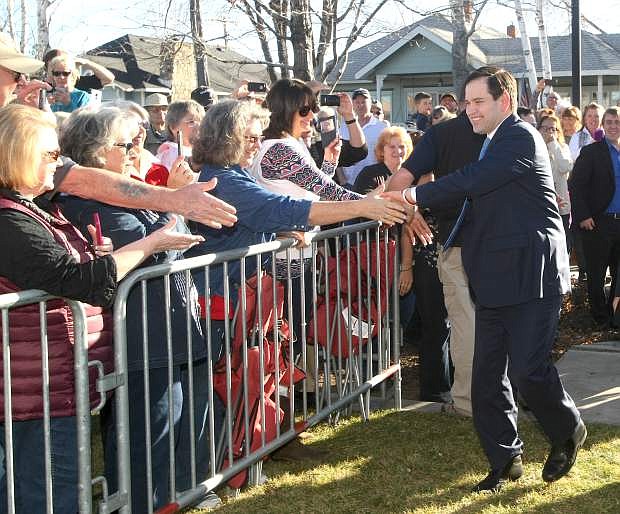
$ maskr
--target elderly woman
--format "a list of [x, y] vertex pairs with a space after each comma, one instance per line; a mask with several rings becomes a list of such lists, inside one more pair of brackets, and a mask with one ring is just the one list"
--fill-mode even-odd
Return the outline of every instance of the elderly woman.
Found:
[[[166, 335], [165, 288], [163, 280], [155, 279], [147, 281], [149, 407], [150, 411], [151, 450], [153, 477], [153, 505], [156, 510], [170, 501], [169, 480], [169, 448], [168, 435], [173, 425], [177, 443], [175, 449], [177, 490], [191, 487], [188, 378], [192, 367], [194, 380], [194, 407], [196, 443], [196, 469], [198, 482], [207, 479], [209, 464], [209, 443], [207, 421], [208, 396], [207, 392], [208, 360], [201, 329], [197, 293], [191, 281], [187, 281], [182, 273], [170, 279], [170, 310], [172, 333], [172, 349], [169, 355]], [[96, 111], [83, 110], [74, 113], [64, 126], [61, 141], [62, 152], [83, 166], [104, 168], [111, 173], [131, 174], [135, 155], [133, 139], [136, 131], [135, 116], [114, 107], [107, 107]], [[145, 413], [144, 364], [141, 289], [136, 287], [129, 295], [127, 306], [127, 349], [129, 402], [134, 407], [130, 410], [132, 474], [132, 504], [134, 512], [147, 512]], [[119, 208], [90, 200], [68, 197], [63, 202], [66, 215], [79, 227], [84, 228], [89, 223], [95, 213], [99, 214], [102, 230], [109, 235], [117, 248], [139, 241], [163, 226], [174, 224], [179, 234], [187, 235], [188, 231], [183, 222], [174, 215], [145, 210]], [[106, 471], [109, 481], [115, 482], [115, 440], [111, 416], [104, 416]], [[184, 258], [180, 251], [155, 253], [144, 265], [172, 262]], [[186, 312], [188, 302], [191, 315], [189, 334], [186, 325]], [[192, 361], [188, 357], [188, 340], [191, 341]], [[173, 412], [173, 420], [168, 417], [169, 407]], [[169, 370], [169, 358], [173, 366]], [[173, 379], [169, 385], [169, 373]]]
[[565, 141], [570, 141], [573, 135], [582, 128], [581, 123], [582, 118], [580, 110], [574, 106], [570, 106], [565, 108], [562, 112], [560, 119], [561, 119], [561, 126]]
[[[199, 180], [203, 182], [217, 177], [215, 193], [221, 200], [234, 199], [238, 220], [236, 226], [216, 231], [201, 225], [196, 227], [200, 234], [207, 236], [205, 242], [192, 252], [208, 253], [234, 249], [271, 240], [277, 232], [309, 230], [312, 226], [338, 222], [361, 217], [381, 220], [389, 224], [402, 222], [405, 217], [402, 207], [374, 196], [368, 196], [359, 200], [329, 201], [320, 201], [284, 195], [267, 190], [258, 183], [254, 177], [241, 166], [258, 148], [265, 119], [265, 111], [249, 102], [229, 101], [212, 106], [202, 124], [193, 150], [193, 161], [201, 167]], [[212, 266], [211, 271], [211, 288], [216, 294], [223, 295], [224, 279], [221, 266]], [[228, 268], [231, 285], [238, 285], [241, 280], [238, 263], [231, 263]]]
[[[179, 156], [178, 147], [179, 133], [182, 139], [181, 156], [187, 159], [191, 157], [193, 145], [198, 132], [198, 128], [205, 114], [205, 110], [200, 104], [193, 100], [174, 102], [169, 105], [165, 120], [168, 140], [160, 146], [157, 153], [157, 157], [169, 172], [173, 169], [173, 165]], [[187, 183], [194, 181], [194, 175]], [[168, 185], [162, 181], [159, 185]]]
[[52, 93], [47, 97], [53, 112], [63, 111], [64, 112], [71, 112], [90, 103], [90, 95], [86, 92], [75, 88], [76, 81], [79, 77], [79, 71], [73, 58], [66, 54], [62, 54], [54, 58], [49, 62], [48, 69], [48, 78], [54, 88]]
[[[89, 358], [101, 360], [109, 370], [112, 359], [110, 318], [94, 305], [108, 308], [112, 306], [118, 281], [152, 254], [173, 248], [186, 248], [200, 239], [173, 233], [170, 225], [111, 253], [98, 257], [79, 231], [65, 219], [58, 207], [39, 195], [53, 188], [53, 179], [60, 153], [54, 124], [40, 111], [26, 106], [13, 105], [0, 109], [0, 137], [4, 143], [0, 149], [0, 238], [4, 245], [0, 258], [0, 294], [35, 288], [55, 295], [87, 302]], [[12, 405], [16, 512], [30, 513], [46, 511], [46, 495], [44, 479], [43, 416], [41, 350], [38, 321], [38, 306], [10, 310], [9, 321], [12, 326], [21, 326], [25, 329], [11, 333]], [[63, 300], [47, 302], [48, 331], [53, 506], [55, 512], [77, 512], [77, 447], [74, 390], [72, 320]], [[0, 505], [7, 506], [6, 482], [0, 483]], [[0, 431], [0, 446], [4, 451], [4, 409]], [[91, 398], [95, 399], [96, 392], [92, 381]], [[95, 250], [103, 252], [107, 248], [94, 246]], [[96, 236], [93, 226], [88, 229]]]
[[571, 156], [574, 162], [580, 154], [581, 148], [603, 138], [601, 129], [601, 125], [604, 108], [599, 104], [592, 102], [585, 107], [583, 111], [583, 124], [582, 128], [573, 134], [569, 142], [569, 147], [571, 152]]

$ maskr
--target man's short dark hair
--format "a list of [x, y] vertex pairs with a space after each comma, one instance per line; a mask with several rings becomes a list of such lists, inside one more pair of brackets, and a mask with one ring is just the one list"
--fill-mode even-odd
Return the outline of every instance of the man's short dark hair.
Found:
[[414, 102], [417, 103], [425, 99], [432, 99], [432, 97], [429, 93], [425, 92], [418, 92], [414, 97]]
[[477, 79], [482, 78], [486, 78], [489, 92], [495, 101], [505, 92], [508, 93], [511, 109], [514, 109], [517, 105], [517, 88], [516, 81], [512, 75], [504, 69], [492, 66], [485, 66], [477, 69], [470, 74], [465, 81], [464, 86]]
[[519, 106], [517, 109], [517, 115], [522, 118], [525, 116], [528, 116], [534, 114], [532, 109], [527, 107]]

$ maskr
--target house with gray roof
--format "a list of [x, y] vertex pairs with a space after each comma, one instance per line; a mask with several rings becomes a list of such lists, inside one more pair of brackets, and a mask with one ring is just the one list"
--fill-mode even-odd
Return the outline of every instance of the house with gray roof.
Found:
[[[452, 82], [452, 25], [449, 19], [441, 15], [432, 15], [350, 52], [344, 70], [334, 70], [327, 81], [332, 84], [342, 72], [336, 86], [337, 91], [351, 91], [360, 87], [368, 88], [375, 98], [380, 98], [388, 118], [397, 123], [406, 122], [415, 112], [413, 98], [420, 90], [432, 94], [436, 104], [442, 94], [448, 92], [454, 93]], [[620, 100], [620, 34], [598, 35], [582, 32], [582, 106], [594, 100], [607, 106], [614, 105]], [[526, 67], [520, 38], [511, 38], [490, 28], [480, 27], [470, 39], [468, 63], [472, 70], [482, 65], [492, 65], [504, 67], [518, 79], [526, 77]], [[572, 83], [571, 74], [571, 36], [553, 36], [548, 38], [553, 78], [553, 88], [563, 97], [570, 99]], [[529, 39], [537, 71], [541, 76], [542, 68], [538, 37]]]
[[[173, 100], [188, 99], [192, 90], [197, 87], [193, 45], [190, 40], [186, 41], [182, 38], [173, 38], [165, 39], [128, 34], [103, 44], [87, 52], [88, 58], [104, 66], [115, 74], [115, 82], [103, 89], [103, 100], [128, 99], [143, 105], [145, 96], [155, 92], [171, 95]], [[249, 59], [227, 48], [206, 45], [207, 63], [210, 85], [219, 96], [228, 95], [236, 86], [236, 82], [241, 78], [257, 82], [268, 82], [269, 78], [264, 65], [254, 63]]]

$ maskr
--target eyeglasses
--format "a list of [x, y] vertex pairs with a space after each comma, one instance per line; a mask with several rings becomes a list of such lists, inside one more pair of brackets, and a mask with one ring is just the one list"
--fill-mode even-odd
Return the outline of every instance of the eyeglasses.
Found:
[[547, 126], [542, 126], [540, 129], [541, 131], [546, 132], [557, 132], [559, 131], [557, 127]]
[[0, 66], [0, 68], [4, 70], [12, 75], [15, 82], [18, 83], [22, 77], [22, 76], [26, 76], [25, 75], [19, 72], [9, 69], [5, 67]]
[[52, 76], [56, 77], [60, 77], [61, 76], [66, 78], [70, 76], [73, 73], [70, 71], [52, 71]]
[[245, 142], [251, 145], [255, 145], [260, 143], [264, 140], [264, 136], [244, 136]]
[[133, 142], [129, 142], [127, 143], [115, 143], [113, 146], [126, 149], [125, 150], [125, 153], [128, 154], [130, 150], [136, 146]]
[[304, 117], [308, 115], [310, 111], [311, 111], [316, 114], [320, 111], [320, 110], [319, 106], [315, 103], [311, 104], [313, 105], [306, 105], [302, 107], [298, 110], [299, 116]]
[[57, 161], [58, 161], [59, 157], [60, 157], [61, 153], [60, 149], [55, 149], [57, 150], [43, 152], [43, 156], [49, 163], [53, 163]]

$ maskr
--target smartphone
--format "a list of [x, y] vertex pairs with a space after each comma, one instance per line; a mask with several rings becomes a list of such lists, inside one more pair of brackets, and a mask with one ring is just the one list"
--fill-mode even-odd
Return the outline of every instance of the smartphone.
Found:
[[94, 214], [93, 212], [93, 225], [95, 226], [96, 230], [96, 243], [98, 246], [103, 245], [103, 238], [101, 225], [100, 218], [99, 214], [95, 212]]
[[335, 114], [329, 115], [325, 113], [321, 112], [319, 116], [319, 126], [323, 148], [325, 148], [336, 138], [338, 134], [337, 125], [337, 120]]
[[544, 82], [546, 86], [552, 85], [553, 81], [553, 79], [544, 79]]
[[177, 135], [177, 146], [178, 156], [183, 156], [183, 139], [181, 130], [178, 130]]
[[321, 106], [340, 106], [340, 98], [338, 95], [332, 94], [321, 94], [320, 97], [320, 102]]
[[267, 91], [267, 87], [266, 83], [260, 82], [248, 82], [247, 86], [248, 92], [262, 93], [266, 93]]
[[38, 101], [38, 108], [43, 111], [48, 111], [49, 109], [49, 104], [47, 96], [47, 90], [43, 89], [43, 88], [39, 90]]

